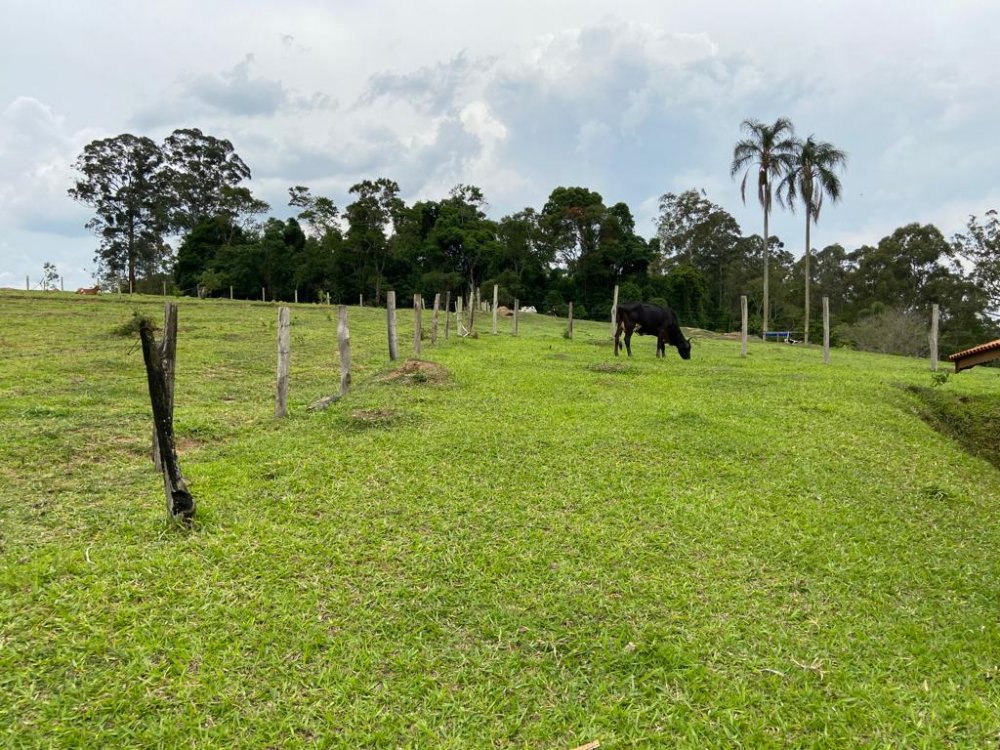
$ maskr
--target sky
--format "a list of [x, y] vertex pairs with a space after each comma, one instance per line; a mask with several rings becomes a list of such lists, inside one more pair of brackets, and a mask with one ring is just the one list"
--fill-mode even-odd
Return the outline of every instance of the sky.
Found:
[[[449, 0], [143, 0], [0, 0], [0, 286], [24, 287], [26, 274], [36, 286], [45, 262], [55, 263], [68, 289], [90, 284], [97, 239], [84, 228], [92, 213], [66, 196], [75, 179], [72, 163], [89, 141], [129, 133], [161, 140], [176, 128], [193, 128], [230, 141], [252, 171], [251, 189], [281, 218], [289, 216], [287, 188], [301, 184], [345, 207], [350, 185], [367, 178], [394, 178], [407, 201], [442, 198], [458, 182], [482, 187], [494, 219], [529, 206], [540, 209], [554, 187], [579, 185], [598, 191], [608, 205], [624, 200], [632, 209], [640, 235], [653, 237], [659, 196], [696, 187], [735, 216], [746, 235], [762, 231], [760, 205], [744, 203], [728, 169], [743, 119], [791, 118], [798, 136], [828, 141], [848, 153], [841, 203], [826, 204], [811, 237], [817, 249], [838, 241], [851, 251], [911, 222], [934, 223], [948, 236], [962, 230], [969, 215], [1000, 207], [1000, 69], [1000, 3], [990, 0], [779, 1], [575, 0], [506, 0], [500, 4]], [[770, 228], [797, 257], [804, 252], [804, 216], [776, 210]]]

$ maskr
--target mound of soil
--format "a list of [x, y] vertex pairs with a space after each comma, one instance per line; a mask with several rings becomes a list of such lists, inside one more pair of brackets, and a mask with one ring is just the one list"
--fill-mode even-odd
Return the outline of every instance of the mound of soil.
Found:
[[387, 382], [394, 382], [406, 384], [439, 384], [447, 382], [450, 378], [450, 374], [445, 368], [431, 362], [416, 360], [409, 360], [401, 366], [383, 376], [380, 381]]

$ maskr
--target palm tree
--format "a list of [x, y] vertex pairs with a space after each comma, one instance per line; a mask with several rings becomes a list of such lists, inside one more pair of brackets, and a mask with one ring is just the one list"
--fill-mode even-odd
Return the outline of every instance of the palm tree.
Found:
[[841, 182], [835, 171], [846, 166], [846, 154], [827, 142], [817, 142], [811, 134], [805, 142], [797, 142], [793, 163], [778, 188], [778, 201], [794, 210], [795, 202], [800, 199], [806, 210], [805, 254], [804, 259], [805, 290], [804, 303], [804, 340], [808, 345], [810, 318], [810, 255], [811, 251], [810, 234], [810, 223], [817, 223], [825, 195], [835, 202], [841, 198]]
[[769, 216], [772, 204], [772, 182], [780, 179], [792, 167], [796, 144], [793, 125], [788, 118], [778, 118], [772, 126], [753, 119], [745, 119], [740, 126], [747, 136], [735, 145], [731, 170], [732, 177], [745, 168], [746, 172], [741, 183], [741, 195], [745, 204], [747, 183], [753, 167], [757, 166], [757, 190], [764, 216], [763, 248], [764, 258], [762, 327], [762, 337], [768, 328], [769, 306], [769, 273], [768, 269], [769, 251]]

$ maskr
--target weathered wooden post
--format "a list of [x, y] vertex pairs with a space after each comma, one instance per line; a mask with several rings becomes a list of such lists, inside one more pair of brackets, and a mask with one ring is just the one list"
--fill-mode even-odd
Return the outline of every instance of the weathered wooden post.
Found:
[[168, 401], [164, 372], [155, 341], [152, 322], [147, 319], [141, 322], [139, 331], [141, 339], [148, 386], [163, 469], [164, 487], [168, 514], [170, 518], [187, 522], [191, 520], [195, 513], [195, 502], [181, 474], [174, 441], [172, 416]]
[[298, 295], [298, 290], [297, 287], [294, 291], [294, 303], [298, 305], [299, 300]]
[[351, 383], [351, 376], [350, 372], [351, 364], [350, 339], [348, 324], [348, 311], [346, 305], [338, 305], [338, 323], [337, 327], [338, 347], [340, 362], [340, 393], [342, 398], [347, 392]]
[[265, 287], [262, 286], [261, 291], [262, 292], [261, 297], [262, 302], [266, 302], [266, 294]]
[[450, 320], [451, 308], [451, 291], [446, 291], [445, 308], [445, 316], [444, 337], [446, 341], [449, 337]]
[[359, 307], [363, 307], [364, 305], [363, 298], [363, 294], [360, 294], [359, 297]]
[[279, 309], [278, 322], [278, 351], [277, 374], [277, 389], [275, 413], [276, 417], [287, 417], [287, 404], [289, 385], [290, 355], [290, 309], [282, 305]]
[[414, 352], [415, 356], [419, 357], [421, 353], [422, 320], [421, 318], [422, 298], [420, 294], [414, 294], [413, 300], [414, 312]]
[[[158, 349], [158, 353], [163, 371], [167, 409], [172, 420], [173, 416], [174, 396], [174, 387], [176, 363], [177, 317], [177, 304], [167, 302], [164, 306], [164, 316], [163, 335]], [[153, 461], [158, 469], [163, 470], [162, 458], [156, 429], [154, 424], [152, 447], [153, 447]]]
[[617, 327], [617, 312], [619, 292], [619, 285], [614, 285], [613, 298], [613, 302], [611, 312], [611, 336], [614, 337]]
[[493, 288], [493, 297], [492, 320], [492, 331], [493, 335], [497, 335], [498, 331], [498, 315], [497, 311], [498, 305], [498, 285], [495, 284]]
[[166, 281], [162, 281], [162, 296], [166, 297]]
[[830, 325], [829, 302], [829, 298], [825, 295], [822, 299], [823, 329], [823, 360], [824, 364], [830, 364]]
[[388, 338], [389, 356], [391, 361], [395, 361], [398, 355], [397, 350], [396, 325], [396, 300], [394, 290], [387, 292], [387, 318]]
[[30, 279], [29, 275], [26, 275], [26, 285], [25, 287], [26, 291], [30, 291]]
[[741, 309], [741, 357], [745, 358], [747, 356], [748, 342], [748, 301], [746, 295], [741, 295], [740, 299]]
[[431, 339], [431, 344], [435, 346], [437, 338], [439, 322], [440, 300], [440, 293], [436, 293], [434, 298], [433, 309]]
[[932, 372], [936, 372], [938, 367], [938, 337], [939, 315], [939, 304], [932, 304], [931, 328], [929, 336], [930, 350], [930, 368]]
[[572, 340], [573, 334], [573, 303], [569, 301], [568, 306], [568, 318], [567, 337]]
[[65, 291], [64, 286], [64, 277], [60, 277], [60, 291], [63, 292]]
[[476, 290], [470, 285], [468, 321], [468, 331], [471, 335], [474, 329], [474, 325], [476, 305]]
[[519, 304], [519, 300], [515, 297], [514, 303], [513, 316], [512, 335], [518, 335], [518, 326]]
[[461, 337], [465, 335], [465, 331], [463, 323], [464, 305], [464, 301], [461, 294], [456, 297], [455, 305], [456, 307], [455, 313], [456, 321], [456, 334]]
[[229, 290], [229, 295], [230, 301], [234, 299], [233, 287], [234, 286], [230, 285]]

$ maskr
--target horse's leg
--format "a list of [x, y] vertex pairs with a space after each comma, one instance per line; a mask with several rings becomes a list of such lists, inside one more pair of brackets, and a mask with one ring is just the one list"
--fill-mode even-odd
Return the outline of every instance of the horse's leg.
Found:
[[614, 353], [617, 358], [618, 355], [621, 348], [621, 343], [620, 339], [621, 335], [624, 325], [623, 321], [619, 320], [617, 324], [616, 330], [614, 338]]
[[625, 341], [625, 345], [628, 356], [632, 357], [631, 346], [630, 347], [632, 335], [633, 335], [634, 325], [626, 326]]

